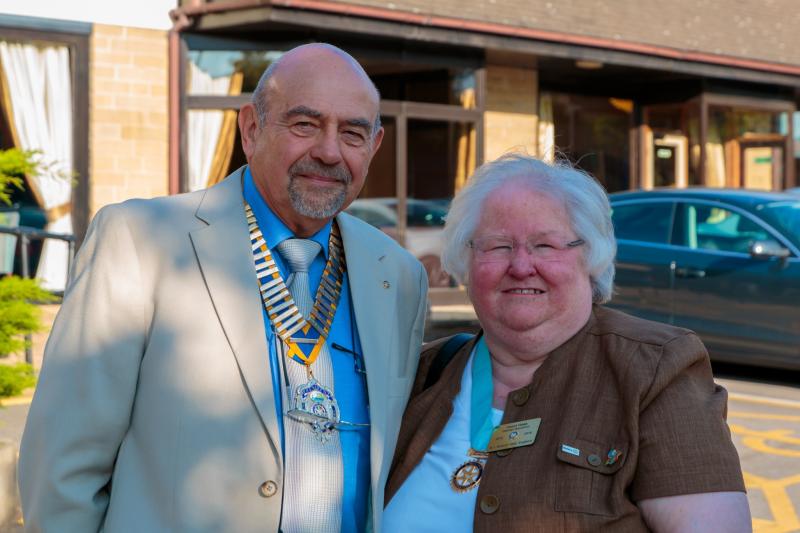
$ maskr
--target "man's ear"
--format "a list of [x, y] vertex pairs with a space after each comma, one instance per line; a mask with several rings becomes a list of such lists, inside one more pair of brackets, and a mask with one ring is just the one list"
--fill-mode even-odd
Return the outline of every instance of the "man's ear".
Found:
[[380, 147], [384, 136], [385, 131], [383, 127], [381, 127], [374, 136], [372, 142], [372, 149], [371, 158], [375, 155]]
[[238, 122], [243, 150], [249, 163], [251, 156], [255, 149], [256, 143], [256, 138], [260, 129], [257, 113], [253, 103], [246, 103], [240, 108], [238, 116]]

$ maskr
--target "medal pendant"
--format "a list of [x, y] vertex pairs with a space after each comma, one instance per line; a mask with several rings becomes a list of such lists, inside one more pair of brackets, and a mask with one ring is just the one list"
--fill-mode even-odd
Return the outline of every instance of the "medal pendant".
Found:
[[308, 382], [297, 386], [295, 390], [293, 405], [293, 409], [288, 413], [292, 418], [310, 425], [315, 437], [321, 442], [326, 443], [330, 438], [333, 430], [340, 419], [340, 413], [338, 404], [332, 392], [317, 381], [312, 377]]
[[483, 472], [484, 465], [482, 460], [477, 459], [472, 459], [459, 466], [453, 473], [450, 480], [451, 487], [455, 492], [462, 493], [470, 491], [479, 485]]

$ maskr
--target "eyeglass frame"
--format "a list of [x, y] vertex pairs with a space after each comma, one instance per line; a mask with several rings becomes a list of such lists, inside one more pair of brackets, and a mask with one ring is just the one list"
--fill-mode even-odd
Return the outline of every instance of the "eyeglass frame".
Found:
[[[512, 248], [508, 253], [507, 257], [498, 258], [493, 260], [478, 259], [476, 255], [476, 261], [483, 263], [501, 263], [510, 262], [515, 251], [520, 247], [515, 239], [499, 236], [489, 236], [485, 238], [492, 238], [500, 240], [508, 240]], [[547, 244], [557, 252], [562, 252], [570, 250], [586, 244], [584, 239], [579, 238], [564, 244], [559, 247], [549, 244]], [[534, 251], [540, 243], [531, 244], [531, 239], [527, 239], [524, 247], [528, 254], [536, 257], [537, 253]], [[467, 243], [468, 247], [475, 251], [477, 250], [479, 254], [486, 254], [487, 252], [480, 251], [476, 244], [476, 239], [470, 239]]]

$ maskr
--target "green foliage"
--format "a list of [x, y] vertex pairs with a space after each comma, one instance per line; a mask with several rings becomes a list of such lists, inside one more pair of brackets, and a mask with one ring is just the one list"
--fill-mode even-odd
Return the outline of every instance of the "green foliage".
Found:
[[6, 204], [10, 204], [11, 200], [11, 188], [13, 187], [22, 190], [24, 183], [24, 176], [27, 174], [37, 174], [40, 170], [40, 166], [36, 159], [37, 151], [28, 151], [13, 148], [6, 150], [0, 150], [0, 201]]
[[14, 396], [18, 395], [26, 389], [35, 386], [36, 379], [33, 367], [25, 362], [13, 365], [0, 365], [0, 398]]
[[51, 302], [56, 299], [53, 295], [41, 288], [35, 280], [10, 276], [0, 280], [0, 357], [17, 352], [25, 347], [24, 335], [38, 331], [42, 329], [39, 308], [31, 302]]

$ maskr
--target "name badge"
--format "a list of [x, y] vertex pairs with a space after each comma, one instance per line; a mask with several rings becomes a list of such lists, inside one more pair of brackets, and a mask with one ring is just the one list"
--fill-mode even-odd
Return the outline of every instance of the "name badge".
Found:
[[536, 418], [522, 421], [509, 423], [498, 426], [494, 431], [487, 447], [487, 452], [493, 452], [508, 449], [521, 447], [530, 445], [534, 443], [541, 422], [541, 418]]

